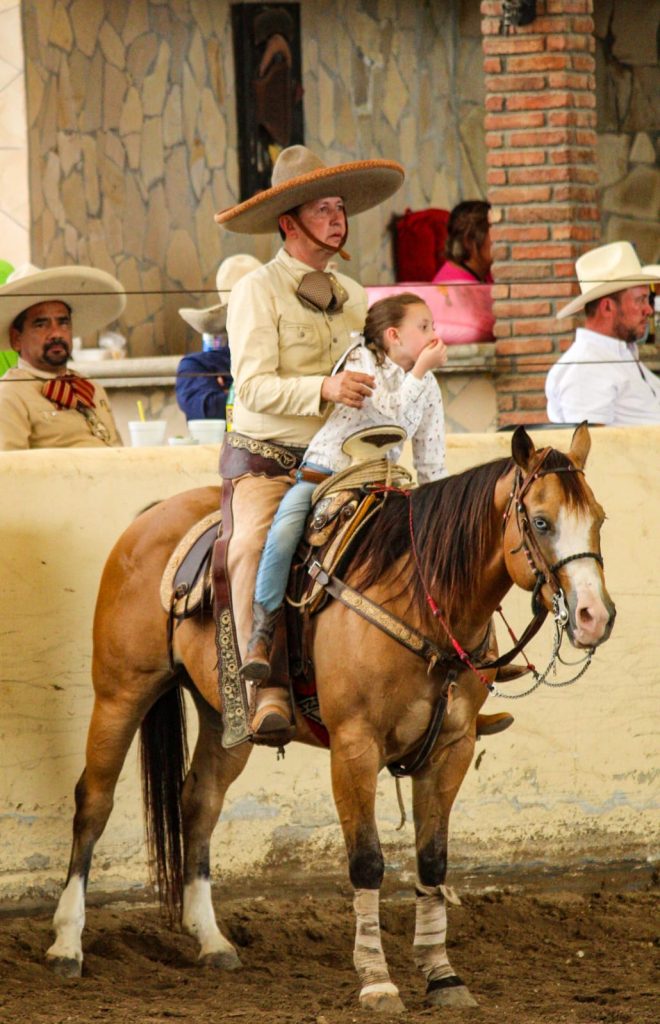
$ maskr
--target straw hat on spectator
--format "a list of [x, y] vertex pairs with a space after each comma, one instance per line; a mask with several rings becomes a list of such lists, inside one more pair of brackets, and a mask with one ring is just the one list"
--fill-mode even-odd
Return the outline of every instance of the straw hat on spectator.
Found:
[[196, 331], [201, 334], [217, 335], [225, 329], [226, 323], [229, 293], [236, 283], [247, 274], [263, 265], [256, 257], [246, 254], [238, 254], [226, 258], [219, 266], [216, 277], [216, 286], [221, 302], [215, 305], [201, 309], [191, 308], [182, 308], [178, 310], [180, 316]]
[[556, 313], [557, 320], [570, 316], [581, 310], [591, 301], [626, 289], [660, 280], [660, 264], [642, 266], [632, 245], [628, 242], [621, 241], [608, 244], [587, 252], [577, 260], [575, 266], [581, 293]]
[[27, 263], [20, 266], [9, 275], [6, 282], [0, 289], [0, 337], [9, 337], [9, 329], [16, 317], [30, 307], [43, 302], [60, 300], [71, 308], [73, 329], [76, 335], [83, 337], [106, 326], [120, 316], [126, 306], [126, 295], [123, 287], [117, 279], [107, 272], [87, 266], [62, 266], [45, 269]]

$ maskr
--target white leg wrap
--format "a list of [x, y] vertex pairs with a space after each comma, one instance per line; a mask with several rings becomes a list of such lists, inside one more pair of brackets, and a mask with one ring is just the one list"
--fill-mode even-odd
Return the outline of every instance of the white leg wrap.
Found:
[[81, 937], [85, 922], [85, 897], [83, 879], [78, 875], [72, 877], [67, 884], [59, 900], [53, 920], [53, 926], [56, 936], [55, 941], [47, 951], [46, 956], [49, 959], [75, 960], [82, 965], [83, 958]]
[[211, 898], [211, 885], [209, 879], [199, 878], [184, 886], [183, 902], [182, 925], [185, 931], [197, 939], [200, 944], [199, 959], [218, 953], [235, 953], [233, 946], [223, 935], [217, 925]]
[[422, 971], [428, 983], [455, 974], [447, 957], [445, 944], [446, 940], [447, 920], [445, 896], [445, 886], [430, 887], [421, 885], [418, 881], [416, 900], [416, 920], [413, 950], [415, 965]]
[[396, 994], [396, 989], [391, 982], [381, 942], [379, 918], [379, 890], [356, 889], [354, 896], [354, 908], [356, 919], [356, 931], [354, 951], [354, 965], [362, 985], [361, 996], [368, 992], [384, 992]]

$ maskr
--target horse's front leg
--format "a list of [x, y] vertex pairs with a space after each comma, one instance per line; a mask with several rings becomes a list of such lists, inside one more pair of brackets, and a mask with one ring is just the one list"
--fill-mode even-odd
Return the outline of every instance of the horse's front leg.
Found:
[[184, 784], [182, 795], [182, 810], [184, 841], [184, 878], [182, 924], [184, 930], [199, 942], [199, 961], [206, 966], [210, 965], [226, 970], [235, 970], [242, 966], [236, 950], [218, 927], [212, 903], [210, 873], [210, 846], [211, 836], [220, 814], [227, 789], [243, 770], [253, 747], [247, 743], [227, 751], [221, 744], [221, 717], [201, 699], [196, 700], [199, 717], [199, 732], [191, 767]]
[[361, 985], [359, 1000], [363, 1007], [386, 1013], [401, 1013], [404, 1009], [396, 987], [391, 981], [381, 941], [379, 914], [379, 894], [384, 872], [384, 862], [375, 821], [376, 784], [379, 767], [379, 752], [372, 736], [354, 722], [332, 736], [331, 755], [333, 792], [347, 848], [350, 880], [354, 888], [354, 908], [356, 920], [354, 963]]
[[448, 892], [446, 886], [448, 824], [451, 808], [471, 760], [474, 747], [474, 735], [467, 735], [442, 751], [420, 776], [413, 779], [413, 807], [416, 835], [417, 869], [415, 936], [413, 950], [415, 963], [425, 976], [427, 984], [427, 1001], [433, 1005], [460, 1007], [477, 1006], [476, 1002], [463, 982], [456, 974], [449, 961], [446, 949], [447, 914], [446, 908]]

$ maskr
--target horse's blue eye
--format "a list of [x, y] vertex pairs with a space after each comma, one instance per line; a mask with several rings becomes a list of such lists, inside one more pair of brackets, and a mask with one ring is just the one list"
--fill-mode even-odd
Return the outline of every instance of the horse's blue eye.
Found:
[[548, 522], [544, 519], [540, 517], [535, 517], [532, 521], [535, 529], [539, 532], [544, 532], [548, 530], [549, 526]]

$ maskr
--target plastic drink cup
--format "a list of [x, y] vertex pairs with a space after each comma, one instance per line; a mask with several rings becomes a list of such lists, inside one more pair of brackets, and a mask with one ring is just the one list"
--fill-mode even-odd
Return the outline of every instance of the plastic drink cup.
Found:
[[204, 419], [200, 420], [189, 420], [187, 425], [190, 435], [201, 444], [216, 444], [222, 442], [226, 426], [226, 421], [222, 419]]
[[163, 445], [165, 441], [165, 437], [167, 425], [166, 420], [150, 420], [144, 421], [138, 420], [128, 422], [131, 444], [134, 447], [146, 447]]

